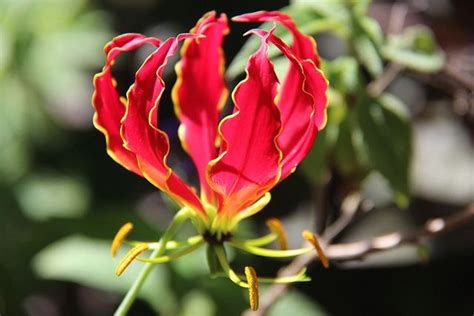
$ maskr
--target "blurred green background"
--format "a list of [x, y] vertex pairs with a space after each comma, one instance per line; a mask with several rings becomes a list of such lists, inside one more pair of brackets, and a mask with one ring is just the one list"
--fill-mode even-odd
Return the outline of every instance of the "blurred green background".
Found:
[[[129, 220], [135, 224], [134, 239], [155, 240], [175, 212], [174, 206], [149, 183], [122, 168], [106, 155], [103, 136], [92, 127], [92, 77], [104, 65], [103, 47], [113, 36], [126, 32], [138, 32], [163, 38], [189, 30], [202, 14], [210, 10], [226, 13], [230, 16], [262, 9], [273, 10], [288, 6], [288, 1], [281, 1], [47, 0], [0, 0], [0, 315], [111, 315], [141, 266], [136, 262], [120, 279], [114, 276], [114, 267], [118, 260], [109, 256], [110, 242], [118, 227]], [[394, 231], [411, 231], [433, 216], [446, 216], [464, 207], [474, 199], [474, 150], [472, 144], [474, 121], [474, 93], [442, 71], [443, 60], [472, 80], [474, 72], [474, 3], [467, 0], [430, 0], [376, 1], [364, 9], [365, 1], [355, 1], [358, 13], [344, 11], [346, 0], [298, 0], [286, 9], [302, 29], [316, 35], [324, 69], [331, 83], [329, 122], [302, 167], [274, 190], [272, 203], [244, 227], [250, 235], [265, 232], [264, 219], [279, 216], [289, 231], [291, 246], [299, 246], [301, 229], [316, 229], [320, 232], [338, 216], [342, 199], [348, 191], [358, 190], [374, 207], [349, 226], [335, 241], [345, 242], [363, 239]], [[297, 286], [270, 310], [270, 315], [394, 315], [472, 315], [474, 307], [474, 226], [472, 224], [414, 246], [407, 246], [374, 255], [361, 262], [335, 263], [329, 271], [313, 264], [308, 271], [314, 281]], [[157, 266], [129, 315], [240, 315], [247, 307], [246, 292], [225, 280], [209, 279], [204, 253], [200, 252], [166, 265]], [[241, 65], [253, 43], [246, 44], [242, 34], [249, 26], [231, 24], [232, 31], [225, 41], [229, 87], [233, 87], [240, 77]], [[162, 103], [161, 127], [170, 133], [173, 149], [170, 163], [192, 182], [196, 181], [190, 161], [180, 149], [176, 134], [178, 124], [172, 112], [171, 100], [168, 93]], [[125, 91], [140, 63], [150, 51], [146, 48], [120, 59], [115, 69], [121, 91]], [[366, 94], [366, 86], [381, 76], [392, 62], [401, 63], [407, 71], [402, 71], [390, 82], [383, 95]], [[234, 262], [237, 267], [251, 264], [268, 275], [274, 274], [287, 262], [237, 255]], [[401, 26], [425, 25], [397, 36], [389, 36], [394, 9], [407, 10]], [[166, 74], [169, 88], [176, 77], [170, 66]]]

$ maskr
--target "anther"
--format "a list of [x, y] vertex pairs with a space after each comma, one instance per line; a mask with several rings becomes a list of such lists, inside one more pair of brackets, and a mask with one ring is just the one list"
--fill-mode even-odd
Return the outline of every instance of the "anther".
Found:
[[302, 234], [304, 239], [305, 239], [311, 243], [314, 247], [315, 248], [321, 262], [325, 268], [329, 268], [329, 261], [322, 248], [316, 236], [316, 235], [309, 231], [305, 230]]
[[129, 222], [128, 222], [121, 227], [116, 234], [113, 240], [111, 247], [111, 254], [114, 258], [119, 248], [125, 239], [132, 230], [133, 228], [133, 224]]
[[273, 233], [277, 235], [277, 239], [279, 246], [281, 250], [287, 250], [288, 248], [288, 241], [286, 232], [280, 220], [279, 220], [275, 218], [271, 218], [266, 221], [266, 224]]
[[147, 243], [139, 243], [129, 250], [125, 256], [120, 262], [117, 266], [115, 272], [117, 276], [120, 276], [123, 272], [137, 256], [141, 254], [149, 249], [149, 247]]
[[259, 289], [258, 280], [256, 272], [254, 268], [250, 266], [246, 266], [244, 270], [248, 285], [249, 285], [248, 292], [249, 292], [249, 296], [250, 306], [253, 311], [257, 311], [259, 304]]

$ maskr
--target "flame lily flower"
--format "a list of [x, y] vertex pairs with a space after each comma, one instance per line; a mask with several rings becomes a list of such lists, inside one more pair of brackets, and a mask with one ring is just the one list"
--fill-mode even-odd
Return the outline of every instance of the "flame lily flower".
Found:
[[[258, 255], [273, 257], [290, 257], [313, 251], [312, 247], [297, 249], [270, 249], [262, 247], [275, 240], [284, 245], [286, 238], [281, 224], [275, 219], [269, 221], [270, 234], [251, 240], [237, 240], [234, 235], [240, 221], [262, 210], [270, 200], [270, 190], [292, 173], [311, 148], [319, 131], [326, 124], [327, 82], [320, 70], [315, 41], [310, 37], [300, 33], [291, 18], [284, 13], [260, 11], [235, 17], [235, 22], [258, 22], [273, 21], [286, 27], [292, 35], [293, 43], [289, 45], [273, 34], [273, 30], [254, 29], [248, 32], [260, 38], [260, 47], [248, 60], [245, 77], [232, 92], [233, 110], [231, 114], [218, 121], [229, 95], [224, 76], [224, 58], [222, 43], [229, 30], [227, 16], [211, 12], [203, 16], [191, 31], [163, 41], [139, 34], [126, 34], [115, 38], [105, 46], [106, 63], [102, 71], [94, 77], [95, 90], [93, 101], [95, 109], [94, 124], [106, 137], [108, 154], [117, 162], [129, 170], [145, 178], [159, 189], [168, 194], [181, 208], [159, 242], [151, 243], [127, 241], [132, 248], [116, 269], [119, 276], [134, 259], [146, 262], [143, 272], [120, 308], [124, 314], [153, 264], [169, 261], [186, 254], [207, 243], [211, 272], [217, 276], [224, 275], [240, 286], [249, 288], [252, 309], [258, 307], [257, 282], [292, 282], [308, 280], [303, 271], [295, 276], [279, 279], [257, 278], [254, 268], [246, 267], [244, 277], [232, 271], [226, 257], [224, 244]], [[199, 178], [199, 191], [186, 183], [167, 163], [170, 146], [169, 136], [158, 126], [158, 109], [165, 86], [163, 71], [169, 58], [177, 52], [181, 41], [181, 61], [176, 65], [177, 79], [172, 91], [175, 112], [180, 122], [178, 133], [182, 146], [194, 162]], [[148, 56], [136, 73], [135, 79], [125, 98], [119, 95], [111, 70], [115, 60], [120, 54], [134, 50], [145, 44], [154, 45], [155, 51]], [[269, 45], [274, 45], [289, 62], [286, 76], [279, 80], [268, 57]], [[173, 241], [174, 236], [181, 223], [189, 219], [195, 226], [198, 234], [184, 241]], [[126, 224], [117, 234], [112, 249], [113, 255], [132, 229], [132, 224]], [[143, 252], [152, 251], [150, 258], [139, 257]]]

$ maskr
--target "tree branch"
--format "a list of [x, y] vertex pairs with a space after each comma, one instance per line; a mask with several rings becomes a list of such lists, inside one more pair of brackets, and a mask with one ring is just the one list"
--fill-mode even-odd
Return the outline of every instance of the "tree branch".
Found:
[[[410, 244], [419, 242], [423, 238], [447, 232], [469, 223], [474, 220], [474, 203], [470, 203], [465, 209], [445, 218], [436, 218], [428, 220], [424, 225], [414, 232], [407, 234], [403, 234], [399, 232], [383, 235], [367, 240], [357, 242], [328, 245], [325, 250], [329, 259], [340, 261], [361, 260], [371, 253], [392, 249], [405, 244]], [[248, 310], [242, 315], [247, 316], [265, 316], [269, 309], [282, 295], [288, 291], [289, 284], [273, 284], [262, 298], [259, 310], [255, 311]], [[281, 277], [295, 274], [314, 260], [319, 260], [315, 253], [311, 253], [296, 258], [287, 266], [280, 270], [277, 277]]]
[[361, 205], [361, 197], [359, 191], [354, 193], [350, 194], [343, 200], [341, 207], [341, 214], [327, 229], [322, 236], [322, 238], [327, 245], [342, 232], [353, 220], [356, 216]]
[[443, 67], [439, 75], [443, 75], [448, 77], [454, 81], [457, 85], [471, 92], [474, 92], [474, 78], [466, 74], [460, 69], [457, 67], [452, 66], [449, 62]]
[[380, 95], [392, 82], [405, 68], [404, 66], [397, 63], [390, 63], [385, 69], [381, 76], [380, 76], [373, 81], [368, 84], [367, 89], [368, 93], [373, 97], [376, 97]]

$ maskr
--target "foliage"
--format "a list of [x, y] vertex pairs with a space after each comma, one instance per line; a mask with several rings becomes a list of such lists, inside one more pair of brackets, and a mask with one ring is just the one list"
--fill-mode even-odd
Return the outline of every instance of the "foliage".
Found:
[[8, 0], [1, 0], [0, 33], [0, 148], [0, 185], [11, 184], [27, 173], [31, 164], [33, 144], [37, 146], [47, 145], [50, 137], [58, 137], [58, 124], [69, 127], [84, 127], [89, 125], [91, 109], [84, 107], [84, 102], [88, 102], [90, 91], [90, 70], [99, 66], [101, 59], [101, 48], [110, 35], [105, 25], [102, 12], [88, 10], [85, 0], [50, 0], [46, 2], [31, 0], [14, 1]]
[[[335, 1], [329, 0], [315, 1], [295, 0], [283, 10], [295, 20], [299, 28], [311, 34], [329, 33], [344, 42], [347, 49], [346, 53], [331, 60], [323, 60], [322, 68], [330, 83], [328, 121], [326, 128], [320, 134], [312, 151], [303, 163], [302, 170], [315, 184], [323, 184], [326, 179], [327, 169], [332, 168], [343, 176], [359, 183], [372, 171], [377, 171], [387, 179], [393, 191], [393, 199], [401, 207], [408, 207], [410, 194], [409, 178], [412, 149], [411, 129], [406, 107], [397, 96], [384, 93], [373, 93], [367, 89], [370, 83], [376, 82], [383, 74], [388, 63], [393, 62], [414, 70], [429, 73], [439, 71], [444, 63], [444, 55], [437, 47], [432, 34], [426, 27], [409, 27], [401, 34], [384, 34], [376, 20], [366, 15], [370, 1]], [[258, 44], [256, 40], [251, 38], [232, 62], [227, 73], [229, 77], [234, 78], [242, 72], [245, 60]], [[286, 39], [291, 39], [290, 34], [283, 28], [277, 28], [276, 33]], [[282, 73], [280, 61], [276, 51], [272, 51], [276, 68]]]
[[[103, 167], [97, 159], [98, 154], [81, 156], [74, 153], [95, 150], [90, 142], [82, 140], [73, 130], [87, 128], [90, 124], [91, 75], [102, 63], [102, 46], [110, 37], [110, 22], [102, 12], [93, 9], [83, 0], [0, 0], [0, 149], [0, 238], [0, 253], [5, 254], [0, 259], [0, 314], [21, 314], [24, 299], [33, 293], [43, 293], [44, 289], [59, 280], [121, 294], [127, 290], [134, 275], [133, 270], [117, 280], [112, 274], [115, 261], [109, 257], [108, 245], [114, 231], [126, 219], [134, 222], [137, 234], [150, 239], [160, 232], [159, 222], [166, 222], [167, 206], [162, 205], [163, 220], [151, 220], [132, 211], [138, 207], [132, 203], [146, 191], [129, 176], [108, 162], [106, 166], [114, 171], [101, 170], [101, 177], [94, 172]], [[323, 60], [322, 67], [330, 83], [328, 122], [299, 171], [315, 186], [324, 185], [328, 172], [336, 172], [350, 182], [359, 185], [374, 170], [384, 176], [394, 192], [393, 199], [399, 206], [408, 206], [410, 195], [409, 174], [412, 152], [412, 132], [406, 107], [398, 96], [386, 93], [373, 94], [366, 88], [381, 77], [391, 62], [413, 70], [426, 73], [438, 72], [444, 64], [444, 56], [437, 46], [429, 29], [417, 26], [405, 29], [401, 34], [384, 34], [377, 21], [366, 14], [371, 1], [293, 0], [284, 10], [293, 17], [301, 31], [312, 35], [331, 34], [346, 44], [347, 52], [330, 60]], [[229, 285], [226, 280], [209, 280], [204, 251], [154, 270], [153, 282], [148, 282], [140, 296], [153, 310], [164, 315], [196, 315], [197, 309], [205, 315], [241, 310], [246, 306], [246, 293]], [[325, 315], [324, 311], [306, 296], [296, 290], [278, 302], [269, 315], [301, 314], [306, 315]], [[248, 57], [259, 44], [251, 38], [231, 63], [227, 75], [233, 80], [240, 75]], [[279, 74], [284, 74], [286, 65], [273, 48], [274, 65]], [[278, 26], [276, 33], [289, 43], [292, 37]], [[79, 159], [83, 165], [98, 165], [97, 169], [75, 168]], [[97, 179], [118, 172], [117, 178]]]

